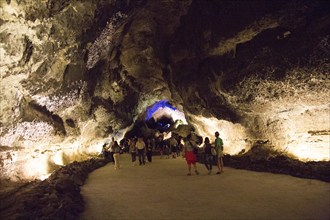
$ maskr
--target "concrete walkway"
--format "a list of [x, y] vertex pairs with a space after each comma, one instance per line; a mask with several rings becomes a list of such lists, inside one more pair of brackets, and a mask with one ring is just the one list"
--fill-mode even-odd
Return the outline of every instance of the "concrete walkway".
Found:
[[207, 175], [206, 169], [202, 164], [198, 164], [199, 175], [186, 176], [187, 172], [185, 160], [181, 158], [175, 159], [161, 159], [157, 156], [153, 158], [153, 162], [142, 166], [132, 166], [129, 155], [121, 155], [122, 168], [116, 171], [111, 163], [91, 173], [82, 189], [82, 194], [86, 204], [85, 211], [81, 214], [81, 219], [187, 219], [272, 219], [276, 220], [289, 219], [297, 219], [330, 220], [330, 183], [313, 180], [296, 178], [290, 176], [256, 172], [226, 168], [224, 173], [220, 175], [215, 175], [215, 169], [213, 175]]

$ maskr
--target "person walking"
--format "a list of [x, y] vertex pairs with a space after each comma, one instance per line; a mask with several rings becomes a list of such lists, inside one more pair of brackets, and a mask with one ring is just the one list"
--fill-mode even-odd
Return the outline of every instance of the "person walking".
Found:
[[115, 169], [119, 169], [120, 167], [119, 156], [120, 158], [120, 146], [116, 140], [113, 145], [113, 153], [114, 163], [114, 167]]
[[160, 159], [164, 158], [163, 157], [164, 151], [164, 142], [163, 137], [161, 134], [158, 138], [158, 147], [160, 154]]
[[191, 164], [192, 166], [193, 164], [196, 175], [199, 175], [199, 171], [198, 173], [196, 163], [197, 159], [196, 156], [193, 152], [194, 147], [197, 147], [193, 145], [190, 139], [191, 139], [191, 135], [189, 134], [184, 140], [183, 152], [183, 156], [187, 159], [186, 160], [188, 167], [188, 176], [191, 176]]
[[101, 155], [107, 160], [109, 159], [109, 154], [108, 147], [107, 143], [104, 143], [102, 147]]
[[129, 152], [131, 155], [132, 163], [134, 167], [136, 164], [136, 143], [135, 139], [129, 139], [128, 142], [129, 148]]
[[146, 147], [146, 154], [148, 162], [152, 162], [152, 154], [153, 146], [151, 141], [149, 137], [147, 140]]
[[208, 175], [210, 175], [212, 171], [212, 168], [213, 156], [211, 151], [213, 146], [210, 143], [210, 141], [208, 137], [205, 137], [203, 148], [204, 154], [204, 163], [208, 171]]
[[217, 174], [219, 174], [223, 172], [224, 172], [223, 155], [223, 141], [220, 137], [220, 135], [218, 131], [216, 131], [215, 134], [215, 143], [216, 153], [217, 153], [216, 155], [218, 170]]
[[145, 165], [145, 154], [144, 156], [145, 147], [146, 147], [142, 137], [139, 137], [136, 143], [136, 147], [138, 151], [139, 163], [141, 166], [142, 164]]
[[115, 139], [113, 136], [110, 144], [109, 147], [109, 156], [112, 163], [115, 164], [114, 158], [113, 154], [114, 156], [114, 151], [113, 147], [115, 143]]
[[177, 148], [177, 157], [179, 157], [181, 152], [182, 152], [182, 151], [184, 144], [183, 137], [181, 136], [179, 136]]
[[177, 154], [177, 147], [178, 143], [174, 136], [171, 137], [169, 142], [172, 155], [172, 158], [176, 158]]

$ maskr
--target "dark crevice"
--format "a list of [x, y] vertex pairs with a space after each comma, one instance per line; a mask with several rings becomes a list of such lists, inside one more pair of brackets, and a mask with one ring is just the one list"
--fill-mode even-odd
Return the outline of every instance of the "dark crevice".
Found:
[[64, 123], [61, 117], [49, 111], [48, 110], [45, 106], [42, 106], [33, 101], [32, 101], [28, 103], [27, 108], [24, 109], [24, 114], [23, 118], [27, 121], [36, 121], [40, 120], [41, 121], [45, 121], [53, 125], [57, 134], [66, 135], [66, 131], [64, 125]]

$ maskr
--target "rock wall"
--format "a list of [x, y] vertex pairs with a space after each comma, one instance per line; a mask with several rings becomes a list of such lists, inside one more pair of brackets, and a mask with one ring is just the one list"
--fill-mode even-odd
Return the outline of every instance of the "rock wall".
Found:
[[137, 1], [99, 0], [84, 1], [72, 0], [51, 1], [9, 0], [0, 2], [0, 42], [1, 134], [0, 145], [2, 177], [16, 180], [45, 178], [60, 165], [98, 155], [103, 144], [112, 136], [120, 138], [136, 124], [143, 121], [146, 109], [159, 100], [168, 100], [185, 114], [187, 121], [200, 135], [212, 137], [215, 130], [219, 130], [225, 142], [225, 152], [232, 155], [249, 150], [258, 140], [268, 141], [272, 149], [302, 160], [329, 160], [329, 137], [330, 131], [329, 102], [329, 4], [325, 1], [265, 1], [141, 0]]

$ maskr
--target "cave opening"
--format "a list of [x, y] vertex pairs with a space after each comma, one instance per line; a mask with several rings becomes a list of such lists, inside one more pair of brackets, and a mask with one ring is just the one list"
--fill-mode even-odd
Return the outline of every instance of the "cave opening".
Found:
[[170, 101], [166, 100], [160, 100], [149, 106], [145, 110], [140, 117], [136, 120], [132, 129], [125, 134], [125, 137], [129, 137], [139, 136], [148, 137], [153, 136], [157, 133], [168, 133], [177, 129], [181, 125], [188, 125], [187, 120], [186, 122], [185, 114], [176, 108]]
[[163, 116], [156, 121], [154, 118], [150, 118], [150, 119], [146, 121], [146, 125], [151, 129], [155, 129], [161, 132], [165, 132], [169, 130], [174, 124], [174, 122], [172, 118], [168, 116]]
[[172, 130], [176, 128], [181, 124], [187, 124], [184, 113], [180, 111], [167, 100], [160, 100], [152, 105], [146, 109], [146, 114], [145, 121], [148, 128], [157, 130], [160, 132], [167, 132]]

